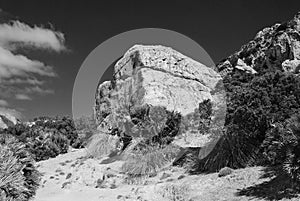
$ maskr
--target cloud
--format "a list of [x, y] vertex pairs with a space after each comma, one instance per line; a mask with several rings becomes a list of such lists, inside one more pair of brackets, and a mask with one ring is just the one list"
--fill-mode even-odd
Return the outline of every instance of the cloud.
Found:
[[11, 78], [9, 79], [0, 81], [0, 83], [13, 85], [20, 84], [36, 85], [42, 85], [46, 82], [44, 81], [42, 81], [35, 78], [28, 78], [24, 79], [20, 78]]
[[56, 75], [53, 70], [53, 67], [44, 65], [42, 62], [28, 59], [26, 56], [20, 55], [16, 55], [9, 51], [1, 47], [0, 48], [0, 78], [8, 78], [16, 76], [27, 76], [31, 74], [36, 74], [42, 76], [46, 76], [53, 77]]
[[32, 27], [26, 24], [19, 21], [13, 21], [9, 23], [0, 24], [0, 79], [7, 78], [12, 78], [17, 76], [22, 77], [44, 76], [48, 77], [52, 77], [57, 76], [52, 66], [49, 66], [40, 61], [31, 59], [24, 55], [14, 53], [20, 48], [25, 48], [59, 52], [63, 51], [67, 49], [64, 44], [65, 42], [64, 34], [58, 31], [56, 31], [42, 27], [34, 26]]
[[[0, 113], [7, 113], [18, 118], [21, 118], [21, 113], [13, 109], [7, 108], [11, 105], [8, 103], [10, 99], [25, 100], [32, 100], [32, 97], [37, 94], [42, 95], [53, 94], [55, 90], [49, 89], [45, 89], [43, 86], [45, 82], [44, 78], [53, 78], [57, 76], [53, 66], [44, 64], [45, 62], [35, 59], [30, 58], [30, 50], [42, 50], [48, 52], [53, 52], [60, 53], [67, 50], [65, 43], [65, 38], [63, 33], [52, 29], [34, 25], [32, 26], [16, 20], [0, 9], [0, 18], [4, 16], [6, 20], [0, 20]], [[14, 21], [8, 21], [7, 16]], [[26, 51], [17, 51], [26, 49]]]
[[17, 100], [32, 100], [28, 95], [24, 94], [16, 94], [15, 97]]
[[66, 50], [64, 43], [65, 41], [64, 34], [60, 32], [45, 28], [36, 26], [32, 27], [19, 21], [15, 21], [9, 24], [0, 24], [0, 43], [2, 47], [6, 47], [8, 49], [12, 49], [16, 46], [30, 46], [35, 47], [39, 49], [44, 49], [53, 50], [57, 52], [61, 51]]
[[0, 99], [0, 107], [7, 107], [8, 106], [8, 102], [2, 99]]
[[44, 89], [38, 86], [33, 86], [35, 87], [29, 87], [25, 88], [25, 89], [24, 91], [29, 94], [33, 93], [37, 93], [42, 95], [49, 94], [54, 94], [54, 90], [50, 89]]
[[[53, 94], [55, 90], [49, 89], [44, 89], [42, 86], [45, 82], [42, 77], [52, 78], [57, 76], [52, 66], [47, 65], [43, 62], [35, 59], [31, 59], [29, 55], [24, 55], [16, 52], [19, 49], [24, 49], [22, 48], [58, 52], [66, 51], [64, 34], [61, 32], [46, 28], [42, 26], [31, 26], [17, 20], [7, 23], [0, 23], [0, 106], [4, 107], [9, 106], [5, 100], [12, 98], [20, 100], [31, 100], [34, 94], [39, 94], [43, 95], [48, 94]], [[0, 10], [3, 13], [1, 9]]]

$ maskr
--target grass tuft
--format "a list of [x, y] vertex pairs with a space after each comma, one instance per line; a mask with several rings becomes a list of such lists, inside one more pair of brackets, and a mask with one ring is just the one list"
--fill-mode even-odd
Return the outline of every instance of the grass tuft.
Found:
[[173, 145], [169, 145], [163, 148], [157, 146], [153, 146], [142, 144], [144, 143], [133, 142], [124, 152], [124, 158], [125, 162], [121, 168], [122, 171], [132, 177], [149, 177], [154, 176], [164, 167], [171, 165], [176, 156], [179, 151], [178, 147]]
[[108, 156], [112, 154], [117, 153], [118, 147], [118, 145], [120, 141], [118, 137], [102, 133], [95, 133], [91, 138], [87, 146], [88, 154], [88, 155], [98, 159]]
[[28, 200], [34, 196], [39, 183], [39, 177], [40, 175], [35, 168], [33, 159], [26, 150], [24, 145], [11, 136], [3, 134], [0, 138], [0, 200], [11, 201], [24, 201]]

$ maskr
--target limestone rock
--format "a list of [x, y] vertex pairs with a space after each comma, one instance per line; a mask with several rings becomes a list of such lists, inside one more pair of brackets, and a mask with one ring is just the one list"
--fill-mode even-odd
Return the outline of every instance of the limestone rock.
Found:
[[[131, 121], [130, 109], [146, 105], [157, 106], [161, 106], [167, 109], [167, 111], [174, 111], [179, 113], [183, 116], [194, 112], [202, 101], [210, 99], [217, 107], [220, 93], [215, 93], [215, 91], [222, 81], [221, 76], [212, 69], [176, 51], [171, 48], [158, 45], [154, 46], [135, 45], [127, 51], [121, 59], [115, 64], [113, 80], [99, 84], [96, 92], [95, 115], [99, 124], [98, 128], [108, 133], [118, 125], [118, 121]], [[119, 114], [123, 114], [120, 120]]]
[[8, 126], [12, 126], [16, 124], [17, 124], [18, 121], [17, 118], [7, 113], [1, 113], [0, 116], [0, 129], [4, 129], [10, 127]]
[[237, 69], [244, 71], [248, 73], [256, 74], [257, 72], [251, 67], [244, 63], [246, 62], [242, 61], [244, 60], [238, 59], [236, 66]]
[[242, 66], [247, 66], [248, 72], [254, 73], [263, 71], [265, 69], [272, 69], [277, 68], [275, 70], [289, 71], [290, 67], [294, 70], [297, 66], [298, 62], [300, 59], [300, 11], [293, 19], [287, 22], [280, 24], [278, 23], [270, 27], [265, 28], [257, 33], [253, 40], [242, 46], [240, 50], [236, 52], [218, 64], [216, 68], [223, 77], [235, 69], [241, 69], [241, 62], [243, 62]]
[[298, 74], [299, 73], [300, 65], [300, 60], [285, 60], [282, 64], [283, 69], [285, 72], [289, 72]]

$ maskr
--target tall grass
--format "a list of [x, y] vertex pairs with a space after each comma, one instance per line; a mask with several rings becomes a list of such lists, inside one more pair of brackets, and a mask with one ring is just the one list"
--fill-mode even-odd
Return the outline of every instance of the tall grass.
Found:
[[103, 133], [99, 132], [100, 133], [95, 133], [91, 138], [87, 145], [88, 155], [98, 159], [105, 157], [117, 152], [119, 143], [120, 142], [119, 137]]
[[0, 137], [0, 200], [17, 201], [23, 201], [28, 200], [34, 196], [37, 188], [39, 184], [39, 179], [40, 175], [35, 168], [33, 159], [29, 153], [25, 148], [25, 145], [19, 142], [13, 137], [9, 135], [3, 134]]
[[19, 163], [18, 159], [14, 154], [6, 145], [1, 145], [0, 143], [0, 190], [1, 200], [26, 200], [24, 192], [27, 192], [27, 190], [24, 184], [25, 184], [25, 179], [22, 173], [22, 165], [23, 164]]
[[156, 146], [147, 145], [145, 144], [136, 142], [130, 145], [125, 151], [123, 158], [125, 161], [121, 168], [122, 172], [123, 172], [132, 177], [144, 177], [155, 176], [162, 168], [168, 166], [166, 165], [171, 165], [176, 156], [179, 151], [178, 147], [173, 145], [169, 145], [163, 148]]

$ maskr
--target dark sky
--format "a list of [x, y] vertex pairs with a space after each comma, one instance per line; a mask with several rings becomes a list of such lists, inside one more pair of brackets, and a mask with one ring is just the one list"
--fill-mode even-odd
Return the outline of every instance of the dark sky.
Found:
[[0, 8], [28, 24], [39, 25], [51, 23], [55, 29], [64, 33], [66, 38], [66, 46], [72, 51], [60, 54], [45, 54], [33, 53], [31, 57], [35, 57], [44, 62], [53, 65], [58, 76], [46, 84], [55, 90], [55, 94], [40, 96], [31, 101], [20, 102], [18, 106], [24, 108], [23, 113], [27, 119], [42, 115], [71, 115], [72, 108], [71, 104], [73, 84], [78, 70], [84, 60], [91, 51], [101, 43], [113, 36], [132, 29], [153, 27], [173, 30], [185, 35], [199, 43], [209, 54], [216, 63], [240, 48], [245, 43], [253, 38], [258, 30], [275, 23], [291, 19], [300, 9], [300, 1], [258, 0], [245, 1], [241, 0], [224, 1], [220, 0], [198, 1], [140, 1], [129, 0], [125, 1], [53, 1], [30, 1], [0, 0]]

